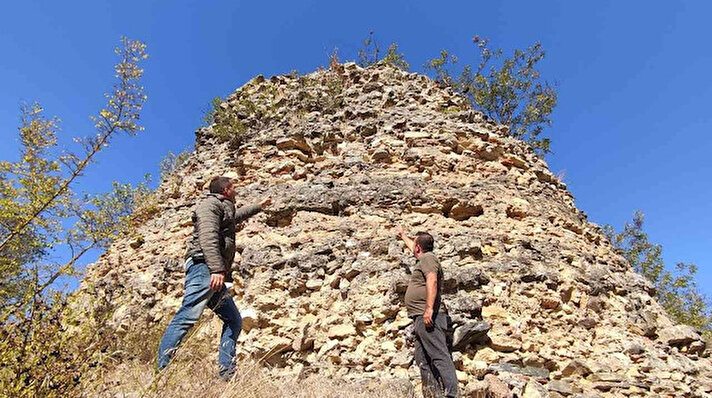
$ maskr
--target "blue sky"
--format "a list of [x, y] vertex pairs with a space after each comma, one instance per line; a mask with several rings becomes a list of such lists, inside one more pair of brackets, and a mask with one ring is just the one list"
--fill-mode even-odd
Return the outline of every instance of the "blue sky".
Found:
[[490, 37], [492, 45], [509, 50], [540, 41], [548, 53], [540, 67], [545, 77], [559, 83], [559, 104], [553, 115], [554, 124], [546, 133], [552, 140], [552, 153], [547, 158], [553, 173], [563, 173], [577, 204], [593, 222], [620, 227], [638, 208], [646, 214], [646, 229], [653, 241], [663, 244], [665, 261], [670, 265], [680, 261], [697, 263], [702, 290], [712, 296], [712, 197], [710, 153], [712, 149], [712, 44], [711, 3], [706, 1], [646, 2], [599, 1], [595, 2], [554, 1], [464, 2], [372, 1], [349, 2], [327, 1], [251, 2], [227, 1], [132, 1], [5, 2], [0, 13], [0, 159], [17, 159], [16, 131], [21, 100], [42, 102], [48, 114], [63, 119], [61, 140], [69, 145], [71, 136], [91, 134], [89, 116], [98, 110], [112, 82], [113, 49], [121, 35], [146, 41], [149, 54], [144, 82], [149, 98], [142, 116], [146, 130], [137, 137], [117, 137], [76, 187], [93, 193], [109, 189], [112, 180], [135, 183], [146, 173], [157, 174], [159, 162], [168, 151], [178, 152], [193, 144], [194, 134], [212, 97], [226, 95], [257, 74], [280, 74], [295, 69], [306, 73], [328, 62], [328, 54], [337, 46], [343, 56], [353, 56], [371, 29], [383, 47], [396, 40], [415, 72], [446, 47], [464, 62], [474, 59], [473, 35]]

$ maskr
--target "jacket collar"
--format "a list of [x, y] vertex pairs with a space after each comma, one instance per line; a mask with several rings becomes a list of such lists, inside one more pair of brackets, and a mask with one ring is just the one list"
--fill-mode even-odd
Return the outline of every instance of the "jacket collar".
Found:
[[220, 200], [228, 200], [229, 202], [229, 198], [221, 194], [209, 192], [209, 193], [206, 194], [206, 197], [214, 197]]

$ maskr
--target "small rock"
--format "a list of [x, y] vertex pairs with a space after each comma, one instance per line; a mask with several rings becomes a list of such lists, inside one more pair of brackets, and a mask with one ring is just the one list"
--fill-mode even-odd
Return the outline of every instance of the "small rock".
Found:
[[391, 156], [387, 149], [383, 148], [379, 148], [375, 150], [371, 156], [371, 160], [376, 163], [386, 163], [390, 162], [391, 158]]
[[470, 398], [486, 398], [487, 393], [488, 389], [488, 383], [483, 380], [471, 380], [465, 387], [463, 393], [463, 397]]
[[600, 372], [593, 374], [590, 378], [590, 380], [595, 381], [610, 382], [614, 382], [616, 383], [625, 381], [625, 377], [614, 373], [606, 372]]
[[567, 396], [573, 394], [573, 390], [568, 382], [560, 380], [551, 380], [548, 384], [548, 390], [551, 391], [556, 392], [562, 395]]
[[448, 311], [454, 314], [462, 314], [469, 318], [476, 318], [480, 316], [482, 312], [482, 306], [481, 301], [473, 299], [469, 297], [455, 297], [457, 298], [447, 300], [447, 305]]
[[396, 353], [391, 360], [390, 365], [397, 367], [408, 368], [413, 360], [412, 354], [408, 351], [402, 349]]
[[549, 379], [551, 373], [546, 368], [538, 366], [526, 366], [523, 368], [521, 368], [521, 374], [535, 378], [540, 379]]
[[578, 323], [579, 325], [587, 329], [591, 329], [595, 327], [598, 323], [595, 319], [589, 317], [581, 319]]
[[607, 382], [603, 381], [601, 382], [594, 382], [591, 386], [595, 389], [606, 392], [615, 389], [625, 390], [630, 388], [630, 384], [625, 382]]
[[472, 344], [483, 344], [486, 340], [488, 331], [490, 330], [490, 326], [487, 322], [481, 321], [470, 321], [455, 329], [453, 339], [453, 349], [459, 351]]
[[510, 363], [504, 362], [493, 364], [489, 366], [489, 371], [496, 374], [508, 373], [521, 374], [521, 369], [517, 366]]
[[277, 140], [276, 143], [277, 148], [281, 150], [285, 150], [296, 149], [306, 153], [308, 153], [311, 151], [308, 143], [301, 137], [285, 137]]
[[256, 311], [250, 308], [239, 311], [242, 319], [242, 328], [246, 333], [252, 329], [257, 326], [258, 322]]
[[507, 385], [500, 380], [494, 375], [489, 374], [485, 376], [485, 380], [488, 385], [488, 392], [490, 397], [495, 398], [513, 398], [513, 394]]
[[522, 394], [522, 398], [542, 398], [549, 397], [549, 393], [546, 388], [541, 385], [535, 381], [530, 379], [526, 385]]
[[297, 336], [292, 343], [292, 347], [294, 351], [301, 352], [308, 351], [313, 349], [315, 340], [312, 336], [311, 339], [308, 335], [308, 329], [310, 325], [305, 323], [301, 328]]
[[489, 346], [493, 349], [497, 351], [504, 352], [510, 352], [515, 351], [521, 349], [521, 341], [505, 335], [493, 335], [489, 337], [491, 340]]
[[429, 133], [422, 131], [409, 131], [404, 134], [404, 137], [406, 141], [419, 139], [429, 138], [431, 137], [430, 133]]
[[508, 155], [502, 160], [502, 164], [509, 165], [519, 168], [524, 169], [528, 169], [527, 163], [522, 159], [516, 156], [512, 155]]
[[311, 279], [306, 282], [306, 288], [310, 290], [314, 290], [318, 289], [322, 286], [323, 282], [323, 280], [319, 279]]
[[576, 375], [584, 377], [592, 373], [591, 369], [584, 363], [580, 360], [574, 359], [569, 362], [561, 371], [563, 376], [567, 376]]
[[488, 366], [486, 362], [481, 360], [469, 360], [467, 361], [463, 361], [463, 366], [466, 371], [470, 374], [478, 378], [482, 378], [488, 371]]
[[469, 375], [465, 372], [458, 370], [456, 370], [456, 375], [458, 382], [463, 383], [467, 382]]
[[[467, 291], [473, 290], [489, 283], [490, 279], [479, 267], [459, 267], [447, 273], [443, 282], [443, 289], [446, 293], [451, 292], [457, 289]], [[466, 300], [473, 300], [469, 296]], [[479, 251], [479, 246], [474, 249]]]
[[688, 353], [693, 354], [700, 354], [705, 351], [706, 345], [705, 341], [696, 341], [692, 343], [691, 343], [688, 348]]
[[477, 205], [466, 203], [461, 203], [457, 202], [450, 210], [448, 214], [449, 217], [459, 221], [463, 221], [473, 217], [481, 216], [484, 212], [482, 205]]
[[475, 360], [480, 360], [486, 363], [494, 363], [499, 361], [500, 355], [495, 351], [489, 347], [485, 347], [476, 351]]
[[492, 145], [486, 145], [485, 147], [477, 151], [476, 153], [479, 158], [489, 161], [493, 161], [497, 159], [504, 151], [503, 147]]
[[630, 343], [625, 350], [626, 353], [634, 355], [639, 355], [645, 352], [645, 347], [639, 344], [635, 343]]
[[143, 245], [145, 241], [143, 236], [139, 235], [130, 241], [129, 246], [134, 249], [136, 249]]
[[586, 307], [596, 313], [600, 314], [604, 307], [604, 305], [603, 300], [598, 297], [590, 297], [587, 302]]
[[556, 309], [560, 307], [561, 303], [559, 297], [555, 296], [548, 296], [541, 299], [541, 307], [545, 309]]
[[482, 317], [486, 319], [494, 318], [505, 319], [508, 317], [508, 312], [501, 307], [496, 305], [492, 305], [490, 306], [486, 306], [482, 307]]
[[507, 217], [512, 218], [519, 220], [523, 219], [529, 215], [529, 203], [525, 200], [517, 198], [514, 198], [511, 204], [507, 207], [506, 211]]
[[356, 334], [356, 330], [353, 325], [349, 324], [344, 324], [342, 325], [337, 325], [330, 328], [328, 332], [328, 337], [331, 338], [342, 339]]
[[674, 325], [660, 330], [658, 334], [660, 340], [671, 346], [685, 346], [697, 341], [701, 341], [701, 338], [692, 327], [685, 325]]

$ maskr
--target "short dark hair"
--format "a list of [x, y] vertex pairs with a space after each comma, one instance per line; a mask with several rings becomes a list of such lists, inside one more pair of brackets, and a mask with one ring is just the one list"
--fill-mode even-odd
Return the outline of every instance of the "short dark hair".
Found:
[[426, 232], [420, 231], [416, 233], [415, 241], [416, 245], [420, 247], [422, 251], [426, 253], [428, 252], [432, 252], [434, 248], [434, 239], [432, 235]]
[[209, 189], [211, 193], [222, 194], [225, 190], [231, 186], [232, 181], [229, 177], [219, 176], [212, 179], [209, 185]]

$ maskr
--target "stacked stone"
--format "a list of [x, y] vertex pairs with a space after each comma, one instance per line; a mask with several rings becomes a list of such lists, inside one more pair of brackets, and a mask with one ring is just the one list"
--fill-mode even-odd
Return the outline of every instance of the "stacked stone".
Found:
[[[445, 300], [454, 322], [454, 358], [462, 388], [468, 396], [582, 397], [587, 396], [704, 396], [712, 391], [710, 363], [704, 342], [692, 328], [673, 324], [653, 297], [652, 285], [633, 272], [595, 224], [589, 223], [564, 185], [525, 143], [506, 136], [508, 130], [469, 108], [468, 101], [421, 75], [382, 65], [363, 69], [352, 63], [302, 76], [257, 77], [228, 97], [221, 110], [237, 119], [235, 133], [243, 139], [227, 143], [210, 127], [196, 131], [196, 149], [187, 163], [154, 193], [160, 212], [129, 238], [119, 239], [90, 269], [77, 298], [106, 297], [114, 307], [111, 327], [122, 334], [167, 322], [179, 306], [182, 295], [182, 255], [191, 229], [190, 210], [212, 176], [229, 173], [238, 175], [238, 205], [272, 197], [272, 207], [245, 223], [237, 238], [235, 299], [245, 319], [238, 355], [267, 361], [278, 373], [304, 376], [315, 372], [341, 378], [418, 379], [409, 338], [410, 321], [401, 302], [413, 260], [395, 237], [394, 226], [403, 225], [410, 233], [423, 229], [432, 233], [445, 274]], [[214, 338], [220, 325], [217, 320], [207, 325]]]

